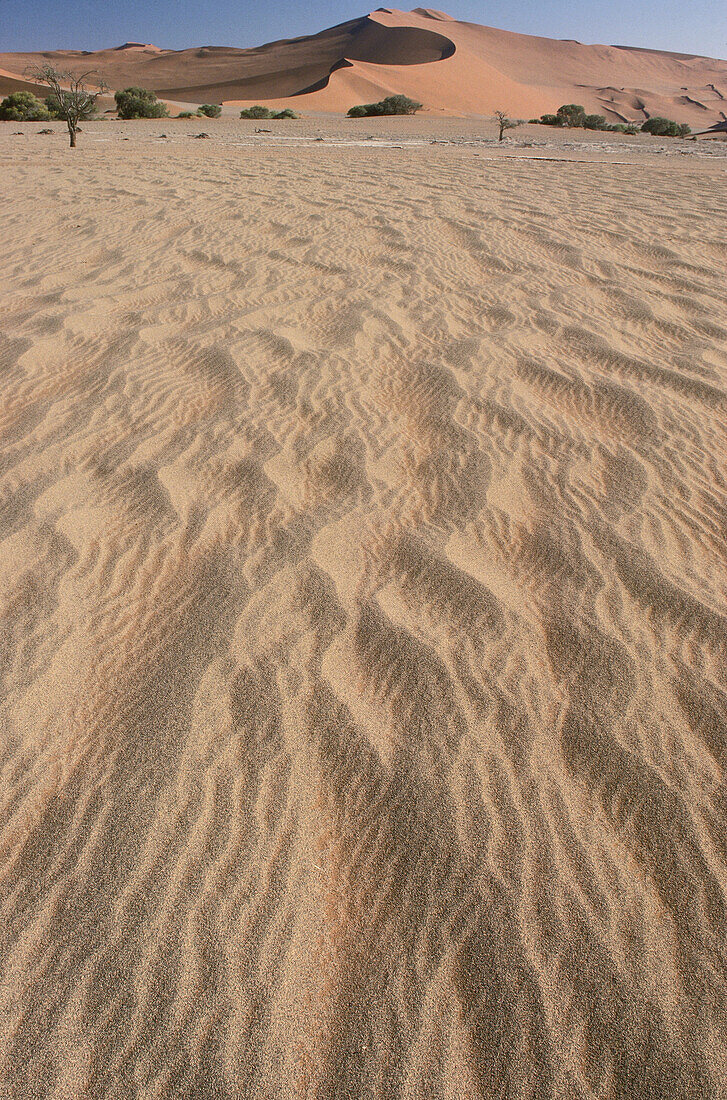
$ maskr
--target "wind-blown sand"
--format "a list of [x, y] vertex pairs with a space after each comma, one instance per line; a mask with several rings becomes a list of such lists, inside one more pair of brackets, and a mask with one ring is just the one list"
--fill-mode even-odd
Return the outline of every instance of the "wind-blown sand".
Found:
[[[335, 147], [359, 132], [350, 124], [299, 127], [286, 148], [238, 123], [205, 124], [213, 139], [194, 141], [201, 125], [166, 122], [86, 125], [73, 154], [64, 135], [0, 132], [4, 190], [1, 282], [0, 589], [2, 691], [0, 1093], [7, 1100], [370, 1098], [471, 1100], [718, 1100], [727, 1090], [726, 1024], [727, 504], [727, 335], [725, 146], [624, 140], [603, 151], [556, 136], [545, 150], [522, 143], [407, 145], [424, 120], [364, 123], [385, 145]], [[451, 124], [439, 137], [463, 142], [466, 124]]]

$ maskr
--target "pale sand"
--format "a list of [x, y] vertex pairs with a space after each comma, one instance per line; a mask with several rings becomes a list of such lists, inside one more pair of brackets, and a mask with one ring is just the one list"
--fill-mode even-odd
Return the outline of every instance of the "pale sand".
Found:
[[[413, 1100], [715, 1100], [726, 1095], [727, 629], [725, 542], [727, 530], [726, 147], [622, 141], [605, 153], [559, 137], [548, 149], [490, 145], [331, 146], [351, 137], [350, 123], [298, 129], [299, 147], [235, 145], [252, 127], [221, 123], [210, 141], [192, 139], [201, 124], [86, 124], [77, 150], [12, 123], [0, 130], [4, 190], [1, 295], [0, 601], [2, 620], [0, 1097], [4, 1100], [370, 1098]], [[426, 131], [399, 119], [375, 132], [402, 142]], [[439, 136], [463, 142], [467, 124], [453, 122]]]

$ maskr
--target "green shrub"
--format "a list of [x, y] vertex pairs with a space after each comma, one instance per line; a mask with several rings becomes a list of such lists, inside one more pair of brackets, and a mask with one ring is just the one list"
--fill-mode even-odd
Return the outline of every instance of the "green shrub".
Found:
[[153, 91], [137, 87], [130, 87], [121, 91], [117, 91], [114, 96], [116, 103], [119, 118], [126, 120], [145, 118], [158, 118], [169, 117], [166, 105], [159, 101]]
[[200, 114], [210, 118], [216, 118], [220, 117], [222, 108], [221, 105], [215, 104], [202, 104], [198, 110], [198, 114]]
[[560, 120], [560, 125], [568, 127], [583, 127], [585, 124], [586, 114], [582, 105], [574, 104], [565, 104], [558, 108], [557, 115]]
[[541, 124], [553, 126], [561, 126], [562, 124], [561, 118], [555, 114], [543, 114], [539, 120], [538, 120]]
[[684, 137], [691, 133], [691, 128], [685, 124], [679, 124], [672, 120], [657, 116], [645, 120], [641, 128], [642, 131], [657, 136]]
[[584, 115], [583, 124], [586, 129], [595, 130], [609, 130], [610, 127], [604, 116], [596, 114]]
[[198, 112], [185, 111], [179, 113], [176, 117], [180, 119], [186, 119], [200, 117]]
[[280, 111], [275, 111], [260, 105], [257, 105], [243, 110], [239, 113], [241, 118], [261, 120], [290, 119], [295, 119], [300, 116], [289, 108], [284, 109]]
[[241, 110], [240, 114], [240, 118], [253, 119], [259, 120], [264, 119], [269, 119], [273, 117], [273, 112], [268, 108], [260, 105], [256, 105], [249, 108]]
[[53, 117], [45, 104], [32, 93], [28, 91], [20, 91], [9, 94], [0, 104], [0, 120], [20, 122], [35, 121], [47, 121]]
[[348, 117], [367, 117], [388, 115], [411, 115], [422, 108], [422, 104], [403, 95], [399, 94], [386, 97], [379, 102], [354, 106], [348, 112]]

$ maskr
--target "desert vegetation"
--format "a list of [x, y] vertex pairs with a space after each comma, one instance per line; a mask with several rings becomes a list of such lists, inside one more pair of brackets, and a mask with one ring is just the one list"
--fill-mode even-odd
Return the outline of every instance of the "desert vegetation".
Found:
[[241, 110], [239, 118], [259, 120], [294, 119], [300, 116], [295, 112], [288, 108], [280, 111], [275, 111], [261, 105], [255, 105], [251, 107]]
[[685, 137], [691, 133], [691, 127], [686, 124], [680, 124], [672, 120], [663, 117], [655, 116], [646, 120], [641, 127], [642, 132], [648, 133], [656, 136]]
[[366, 104], [356, 105], [350, 108], [347, 113], [350, 118], [392, 115], [413, 115], [424, 105], [404, 95], [391, 95], [378, 102]]
[[143, 88], [132, 86], [120, 91], [116, 91], [114, 96], [116, 103], [119, 118], [125, 120], [149, 118], [161, 118], [168, 117], [168, 111], [166, 105], [158, 99], [154, 92]]
[[47, 105], [31, 92], [27, 91], [17, 91], [4, 98], [0, 104], [0, 121], [13, 121], [17, 122], [38, 121], [47, 121], [53, 117], [50, 112]]
[[76, 137], [80, 122], [95, 116], [98, 97], [107, 90], [105, 83], [97, 78], [93, 83], [93, 92], [90, 87], [92, 77], [99, 77], [95, 70], [79, 74], [58, 70], [48, 63], [40, 67], [29, 70], [29, 76], [38, 84], [47, 86], [50, 93], [45, 101], [46, 117], [65, 121], [69, 133], [70, 147], [75, 149], [77, 142]]
[[495, 110], [494, 117], [498, 124], [498, 140], [502, 143], [505, 131], [516, 128], [519, 124], [517, 121], [510, 119], [505, 111], [499, 110]]
[[[604, 116], [597, 114], [587, 114], [583, 106], [576, 104], [566, 104], [561, 106], [555, 114], [544, 114], [537, 118], [530, 119], [530, 123], [571, 128], [580, 128], [633, 135], [639, 132], [639, 126], [634, 123], [609, 123]], [[658, 136], [685, 137], [692, 133], [688, 124], [680, 124], [672, 120], [660, 117], [653, 117], [646, 120], [640, 127], [641, 132], [649, 133]]]
[[531, 123], [569, 128], [582, 128], [601, 131], [634, 134], [638, 132], [638, 127], [633, 124], [622, 123], [610, 124], [605, 117], [599, 114], [588, 114], [582, 105], [576, 104], [563, 104], [555, 114], [547, 113], [529, 120]]

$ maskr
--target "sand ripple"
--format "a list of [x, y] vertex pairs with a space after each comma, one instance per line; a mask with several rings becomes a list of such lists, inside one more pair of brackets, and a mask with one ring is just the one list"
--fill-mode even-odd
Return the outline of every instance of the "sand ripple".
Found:
[[46, 193], [13, 222], [3, 247], [0, 434], [1, 899], [0, 1092], [9, 1099], [375, 1097], [529, 1100], [716, 1100], [727, 1093], [726, 1022], [727, 517], [724, 256], [713, 235], [727, 214], [722, 175], [716, 167], [483, 163], [459, 149], [402, 151], [394, 172], [384, 150], [182, 150], [166, 161], [130, 142], [123, 167], [97, 146], [72, 162], [34, 147], [7, 165], [12, 194]]

